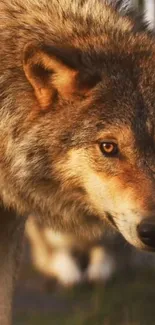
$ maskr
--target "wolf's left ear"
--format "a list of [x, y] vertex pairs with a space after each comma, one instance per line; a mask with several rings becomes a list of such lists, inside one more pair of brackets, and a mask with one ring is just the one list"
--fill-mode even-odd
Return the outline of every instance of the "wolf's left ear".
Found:
[[25, 49], [24, 53], [23, 68], [26, 76], [28, 80], [34, 89], [36, 97], [42, 109], [46, 109], [51, 106], [56, 94], [57, 93], [65, 99], [69, 99], [74, 96], [78, 96], [85, 95], [97, 82], [97, 78], [95, 76], [91, 76], [86, 73], [84, 73], [83, 69], [80, 69], [79, 57], [79, 53], [77, 53], [77, 50], [69, 50], [59, 49], [52, 46], [46, 46], [38, 47], [33, 44], [29, 44]]

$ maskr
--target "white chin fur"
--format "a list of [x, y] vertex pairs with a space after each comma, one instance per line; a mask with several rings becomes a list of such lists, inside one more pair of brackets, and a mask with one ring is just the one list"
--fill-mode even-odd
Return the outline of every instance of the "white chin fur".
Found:
[[132, 245], [136, 247], [137, 248], [141, 249], [145, 249], [146, 248], [141, 241], [138, 236], [137, 231], [137, 224], [131, 223], [129, 223], [126, 221], [130, 219], [128, 218], [127, 217], [125, 222], [124, 222], [120, 220], [119, 222], [116, 222], [116, 219], [115, 221], [118, 228], [120, 232], [126, 240], [128, 242]]

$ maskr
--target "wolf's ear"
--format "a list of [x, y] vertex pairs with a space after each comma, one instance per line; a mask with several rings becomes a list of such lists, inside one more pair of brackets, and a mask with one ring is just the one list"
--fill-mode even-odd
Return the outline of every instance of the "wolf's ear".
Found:
[[24, 54], [23, 66], [25, 74], [28, 80], [34, 89], [36, 97], [42, 109], [47, 109], [52, 103], [57, 93], [65, 99], [69, 99], [73, 96], [85, 95], [94, 85], [97, 82], [95, 77], [86, 75], [86, 73], [80, 71], [79, 57], [79, 53], [77, 53], [77, 50], [69, 50], [59, 49], [52, 46], [46, 46], [38, 47], [32, 44], [28, 44], [25, 49]]

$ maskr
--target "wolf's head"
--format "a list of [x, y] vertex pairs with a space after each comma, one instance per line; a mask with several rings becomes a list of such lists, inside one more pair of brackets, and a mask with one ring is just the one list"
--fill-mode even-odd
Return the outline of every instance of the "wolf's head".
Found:
[[[25, 206], [25, 211], [45, 216], [53, 222], [54, 226], [69, 229], [73, 228], [84, 233], [92, 227], [92, 233], [100, 233], [103, 221], [106, 220], [119, 230], [129, 242], [138, 247], [150, 249], [155, 248], [155, 115], [155, 46], [152, 39], [144, 33], [135, 31], [133, 23], [130, 18], [124, 18], [120, 17], [108, 7], [103, 7], [103, 22], [100, 15], [95, 15], [85, 1], [77, 10], [67, 11], [65, 20], [60, 23], [57, 17], [57, 39], [53, 40], [47, 18], [44, 38], [41, 31], [38, 38], [39, 29], [31, 28], [31, 37], [33, 41], [27, 43], [24, 49], [23, 67], [19, 67], [20, 72], [12, 69], [11, 74], [15, 72], [13, 94], [8, 93], [9, 100], [4, 99], [3, 106], [9, 108], [11, 97], [17, 101], [13, 101], [15, 115], [11, 127], [7, 114], [8, 128], [8, 134], [12, 133], [12, 139], [4, 155], [9, 156], [8, 167], [5, 171], [5, 183], [9, 176], [8, 195], [5, 186], [4, 201], [11, 200], [9, 194], [15, 193], [20, 203], [17, 208]], [[15, 204], [13, 200], [10, 204]]]

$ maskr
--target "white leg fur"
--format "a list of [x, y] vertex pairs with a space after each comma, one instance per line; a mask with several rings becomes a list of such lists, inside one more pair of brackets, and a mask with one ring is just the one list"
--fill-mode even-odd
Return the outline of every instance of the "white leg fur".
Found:
[[42, 228], [41, 230], [38, 228], [33, 218], [29, 218], [26, 227], [26, 233], [29, 240], [31, 244], [31, 255], [33, 263], [37, 270], [38, 270], [46, 276], [50, 277], [54, 277], [62, 284], [66, 286], [72, 285], [76, 284], [80, 282], [82, 278], [82, 273], [76, 262], [72, 256], [70, 252], [70, 247], [72, 247], [72, 242], [70, 237], [66, 235], [54, 233], [51, 229]]
[[60, 250], [54, 253], [50, 262], [49, 260], [49, 266], [48, 264], [49, 272], [51, 267], [51, 273], [56, 277], [59, 282], [65, 286], [69, 286], [80, 283], [82, 279], [82, 273], [79, 268], [75, 261], [71, 255], [67, 250]]
[[107, 253], [103, 247], [97, 246], [99, 247], [93, 247], [90, 254], [90, 263], [88, 268], [86, 272], [86, 277], [87, 275], [88, 280], [93, 281], [107, 281], [112, 275], [115, 271], [116, 268], [115, 265], [114, 259]]

